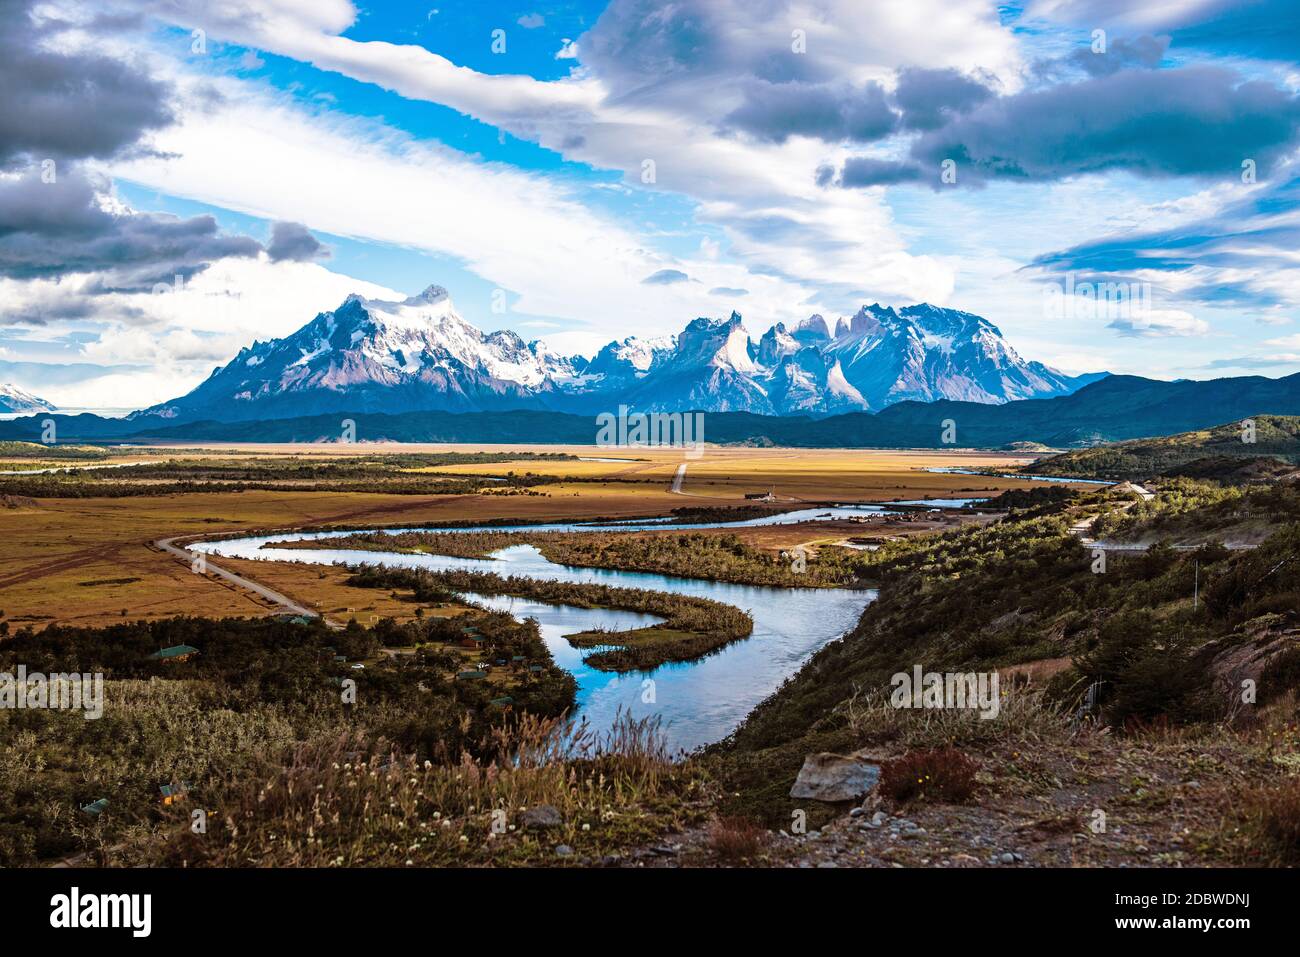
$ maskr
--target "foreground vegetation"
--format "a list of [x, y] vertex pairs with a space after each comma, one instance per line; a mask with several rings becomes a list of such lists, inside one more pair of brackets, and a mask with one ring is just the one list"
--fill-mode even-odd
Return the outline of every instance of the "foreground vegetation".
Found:
[[[1026, 761], [1053, 760], [1070, 767], [1079, 721], [1123, 735], [1130, 760], [1155, 766], [1224, 738], [1233, 766], [1253, 770], [1255, 787], [1292, 788], [1300, 763], [1295, 696], [1300, 677], [1300, 523], [1280, 522], [1258, 549], [1232, 552], [1214, 544], [1186, 552], [1158, 546], [1144, 553], [1109, 553], [1103, 574], [1070, 529], [1078, 514], [1095, 508], [1110, 492], [1084, 492], [1058, 504], [1044, 503], [989, 526], [967, 528], [918, 542], [881, 566], [882, 591], [853, 632], [819, 651], [801, 671], [758, 707], [730, 739], [710, 749], [709, 760], [729, 796], [722, 809], [781, 827], [800, 804], [786, 795], [804, 757], [814, 752], [958, 746], [986, 756], [985, 792], [995, 793], [996, 768], [1016, 770]], [[918, 665], [935, 672], [1001, 672], [1008, 684], [1038, 674], [1033, 714], [1004, 711], [994, 720], [982, 720], [970, 712], [901, 712], [885, 703], [893, 675]], [[1294, 496], [1294, 489], [1226, 493], [1216, 486], [1172, 482], [1168, 498], [1212, 514], [1230, 500], [1264, 509]], [[1236, 821], [1234, 836], [1203, 834], [1207, 847], [1222, 855], [1243, 855], [1244, 812], [1224, 804], [1225, 820]], [[1170, 505], [1138, 505], [1121, 521], [1142, 524]], [[1297, 858], [1298, 849], [1273, 843], [1259, 852], [1275, 861]], [[1025, 794], [1044, 794], [1040, 778], [1015, 785]], [[1181, 745], [1172, 749], [1165, 737], [1176, 727]], [[1254, 800], [1237, 784], [1237, 796], [1257, 810]], [[1251, 704], [1242, 703], [1245, 681], [1252, 682]]]
[[[573, 676], [555, 667], [533, 623], [520, 623], [505, 614], [475, 613], [471, 620], [484, 645], [474, 657], [508, 661], [519, 654], [527, 667], [467, 682], [457, 676], [472, 660], [456, 649], [464, 637], [462, 620], [427, 618], [400, 626], [387, 622], [369, 630], [354, 624], [336, 633], [315, 620], [182, 618], [93, 629], [50, 627], [37, 636], [23, 630], [0, 645], [0, 672], [101, 673], [106, 678], [103, 717], [87, 721], [80, 711], [0, 710], [0, 865], [26, 864], [112, 845], [162, 826], [161, 786], [179, 785], [191, 790], [195, 801], [209, 801], [229, 787], [264, 777], [271, 762], [285, 760], [299, 747], [327, 747], [352, 736], [420, 761], [455, 765], [464, 758], [491, 759], [497, 752], [497, 738], [525, 711], [537, 720], [558, 718], [573, 705]], [[185, 660], [159, 661], [148, 657], [161, 648], [188, 645], [199, 652]], [[109, 808], [95, 817], [81, 809], [102, 798]], [[407, 649], [405, 654], [383, 654], [384, 647]]]
[[512, 725], [502, 725], [477, 753], [466, 752], [455, 762], [424, 761], [392, 751], [388, 742], [358, 733], [316, 738], [260, 763], [259, 772], [229, 778], [212, 788], [212, 801], [221, 811], [209, 834], [195, 834], [182, 808], [165, 815], [157, 836], [134, 840], [107, 856], [111, 863], [181, 866], [244, 867], [465, 866], [615, 862], [629, 848], [654, 839], [666, 830], [689, 826], [700, 821], [708, 784], [695, 771], [670, 762], [654, 721], [621, 720], [607, 735], [594, 735], [584, 726], [524, 718]]

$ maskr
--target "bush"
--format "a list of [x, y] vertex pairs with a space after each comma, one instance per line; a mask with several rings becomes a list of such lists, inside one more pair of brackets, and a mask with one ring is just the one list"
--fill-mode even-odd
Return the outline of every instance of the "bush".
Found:
[[1300, 688], [1300, 647], [1292, 647], [1271, 659], [1262, 671], [1259, 681], [1261, 703], [1272, 701], [1284, 695], [1287, 691]]
[[1256, 836], [1256, 849], [1268, 858], [1264, 863], [1291, 866], [1300, 865], [1300, 779], [1292, 778], [1275, 787], [1260, 788], [1243, 795], [1240, 806], [1246, 818], [1248, 829]]
[[977, 763], [955, 748], [946, 748], [911, 752], [882, 766], [880, 790], [895, 801], [932, 800], [948, 803], [963, 803], [970, 799], [975, 789], [975, 774], [978, 769]]
[[755, 856], [761, 848], [762, 829], [750, 819], [742, 816], [723, 816], [714, 821], [709, 830], [708, 846], [723, 861], [734, 864]]

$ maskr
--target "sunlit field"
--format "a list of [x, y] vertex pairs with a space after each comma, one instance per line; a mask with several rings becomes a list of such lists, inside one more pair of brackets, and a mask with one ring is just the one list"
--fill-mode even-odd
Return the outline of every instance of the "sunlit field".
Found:
[[[681, 450], [429, 445], [248, 445], [111, 450], [94, 464], [177, 461], [188, 464], [273, 462], [281, 466], [361, 457], [383, 462], [384, 455], [452, 452], [561, 453], [584, 459], [632, 459], [636, 461], [511, 461], [414, 469], [392, 467], [391, 475], [502, 476], [510, 472], [579, 479], [535, 486], [527, 496], [489, 487], [476, 494], [422, 495], [363, 492], [250, 490], [119, 497], [47, 498], [7, 495], [0, 510], [0, 582], [5, 616], [14, 628], [64, 622], [99, 624], [130, 618], [161, 618], [177, 614], [256, 615], [279, 610], [261, 598], [219, 580], [192, 575], [187, 565], [152, 546], [158, 538], [334, 525], [391, 526], [505, 519], [528, 521], [668, 515], [674, 508], [743, 505], [745, 495], [772, 492], [778, 504], [867, 502], [932, 497], [983, 497], [998, 489], [1028, 486], [1029, 481], [922, 471], [934, 467], [1010, 469], [1031, 460], [993, 453], [830, 450], [706, 449], [699, 458], [684, 458]], [[345, 598], [316, 596], [315, 575], [292, 571], [294, 597], [331, 609], [351, 607]], [[776, 547], [813, 536], [757, 529], [753, 535]], [[133, 483], [131, 467], [92, 473], [115, 482]], [[682, 464], [687, 466], [679, 494], [669, 489]]]

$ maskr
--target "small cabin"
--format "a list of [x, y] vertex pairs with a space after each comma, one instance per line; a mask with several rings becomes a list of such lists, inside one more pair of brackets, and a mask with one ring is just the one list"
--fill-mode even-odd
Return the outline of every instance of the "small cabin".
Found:
[[182, 644], [161, 649], [147, 656], [148, 660], [154, 660], [168, 662], [178, 662], [187, 660], [200, 653], [200, 650], [192, 646]]
[[88, 804], [80, 806], [81, 811], [91, 817], [97, 817], [110, 806], [107, 798], [100, 798]]
[[770, 489], [766, 492], [745, 493], [745, 499], [751, 501], [772, 502], [776, 500], [774, 492], [774, 489]]
[[479, 670], [460, 671], [455, 677], [459, 680], [474, 680], [485, 679], [487, 676], [487, 672]]
[[165, 806], [171, 805], [183, 799], [190, 789], [188, 783], [182, 781], [177, 784], [165, 784], [160, 786], [161, 803]]

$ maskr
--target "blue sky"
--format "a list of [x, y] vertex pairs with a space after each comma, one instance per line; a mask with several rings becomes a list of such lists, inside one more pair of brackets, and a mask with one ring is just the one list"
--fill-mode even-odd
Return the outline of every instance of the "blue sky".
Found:
[[[1300, 13], [1281, 0], [1171, 0], [1153, 10], [1115, 0], [1061, 0], [999, 5], [978, 0], [711, 0], [514, 3], [232, 0], [215, 11], [197, 0], [60, 0], [47, 7], [14, 0], [30, 31], [17, 55], [101, 78], [101, 102], [71, 104], [43, 130], [0, 127], [0, 378], [74, 406], [139, 406], [185, 392], [251, 340], [288, 334], [353, 291], [383, 297], [444, 285], [467, 320], [588, 355], [609, 339], [674, 333], [696, 316], [741, 312], [752, 335], [815, 312], [848, 316], [862, 304], [928, 301], [976, 312], [996, 323], [1023, 355], [1076, 372], [1105, 369], [1171, 378], [1300, 371], [1300, 218], [1295, 163], [1300, 141]], [[1140, 312], [1122, 314], [1086, 301], [1053, 312], [1044, 289], [1129, 283], [1145, 291]], [[60, 169], [58, 206], [28, 223], [24, 196], [54, 196], [36, 174], [47, 159]], [[274, 242], [273, 224], [297, 224], [314, 238], [292, 247]]]

